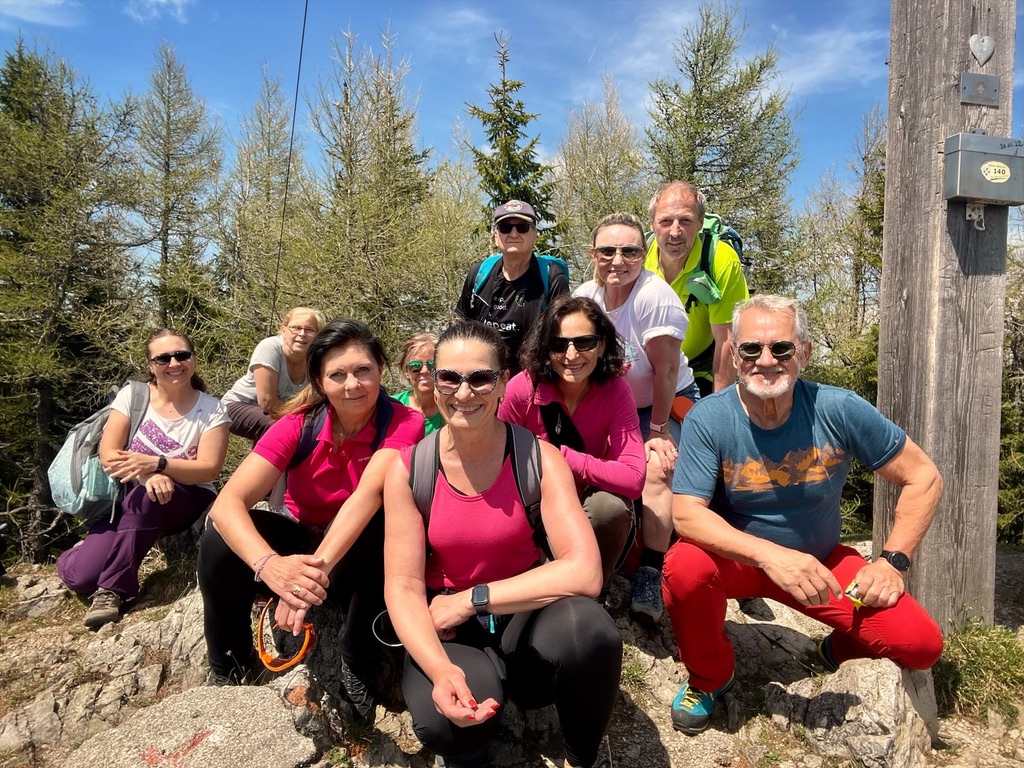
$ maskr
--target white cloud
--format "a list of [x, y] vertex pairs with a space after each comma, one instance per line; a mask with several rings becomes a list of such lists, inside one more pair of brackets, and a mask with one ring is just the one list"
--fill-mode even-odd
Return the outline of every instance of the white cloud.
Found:
[[805, 95], [828, 92], [875, 83], [888, 77], [887, 59], [889, 34], [887, 28], [853, 30], [844, 28], [820, 29], [810, 34], [787, 36], [780, 47], [783, 54], [781, 62], [781, 85], [790, 89], [793, 95]]
[[0, 15], [0, 27], [13, 29], [18, 25], [9, 23], [13, 20], [26, 23], [57, 27], [72, 27], [83, 23], [85, 14], [80, 2], [76, 0], [3, 0]]
[[144, 23], [159, 19], [165, 12], [182, 25], [188, 22], [187, 11], [188, 7], [194, 4], [196, 0], [128, 0], [124, 10], [125, 14], [137, 22]]

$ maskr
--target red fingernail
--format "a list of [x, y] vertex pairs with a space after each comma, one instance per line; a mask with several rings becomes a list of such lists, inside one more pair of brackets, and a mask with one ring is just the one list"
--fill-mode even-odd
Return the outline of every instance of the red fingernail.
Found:
[[472, 713], [471, 713], [467, 715], [467, 719], [473, 720], [475, 719], [475, 715]]
[[487, 713], [486, 718], [490, 718], [496, 715], [496, 710], [491, 710], [491, 711]]
[[478, 705], [476, 701], [472, 698], [471, 699], [470, 697], [469, 702], [470, 707], [474, 708], [474, 709], [478, 707]]

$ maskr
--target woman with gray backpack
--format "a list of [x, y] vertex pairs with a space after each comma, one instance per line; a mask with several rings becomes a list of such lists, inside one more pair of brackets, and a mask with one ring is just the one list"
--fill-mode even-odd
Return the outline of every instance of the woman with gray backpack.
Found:
[[197, 374], [194, 347], [187, 335], [165, 327], [154, 332], [146, 342], [148, 381], [143, 385], [149, 393], [143, 414], [132, 413], [133, 402], [138, 410], [140, 399], [132, 396], [137, 382], [121, 389], [112, 403], [100, 441], [98, 454], [106, 475], [129, 488], [120, 505], [120, 513], [91, 524], [85, 539], [61, 555], [57, 563], [57, 574], [70, 589], [83, 596], [91, 596], [91, 604], [83, 623], [94, 630], [119, 619], [123, 602], [139, 594], [138, 566], [160, 536], [181, 532], [193, 525], [216, 497], [212, 482], [221, 470], [227, 450], [229, 420], [225, 407], [215, 398], [205, 393], [205, 384]]

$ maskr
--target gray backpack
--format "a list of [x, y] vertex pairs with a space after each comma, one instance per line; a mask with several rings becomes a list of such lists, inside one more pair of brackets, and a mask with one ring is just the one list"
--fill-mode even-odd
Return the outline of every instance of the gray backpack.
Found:
[[[99, 443], [112, 406], [108, 404], [72, 428], [47, 471], [52, 498], [56, 506], [64, 513], [82, 518], [83, 525], [89, 526], [107, 517], [112, 523], [116, 518], [117, 504], [124, 489], [123, 484], [105, 474], [98, 453]], [[149, 402], [149, 388], [145, 382], [127, 381], [124, 386], [131, 387], [129, 444], [140, 426]]]

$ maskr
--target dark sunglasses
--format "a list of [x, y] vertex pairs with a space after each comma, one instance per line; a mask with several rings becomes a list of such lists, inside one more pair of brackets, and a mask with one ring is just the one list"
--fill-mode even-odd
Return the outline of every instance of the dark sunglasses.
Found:
[[455, 394], [460, 388], [463, 382], [467, 383], [472, 392], [479, 395], [486, 395], [493, 391], [501, 374], [501, 371], [488, 369], [479, 369], [463, 375], [453, 370], [441, 369], [432, 371], [432, 376], [436, 390], [442, 394], [447, 395]]
[[596, 349], [600, 341], [600, 336], [595, 334], [573, 337], [566, 337], [556, 336], [551, 339], [550, 346], [552, 352], [558, 354], [563, 354], [567, 352], [570, 342], [577, 352], [584, 352]]
[[602, 261], [609, 262], [613, 260], [617, 252], [621, 254], [623, 259], [627, 261], [634, 261], [640, 259], [644, 254], [644, 249], [640, 246], [624, 246], [620, 247], [612, 246], [602, 246], [593, 248]]
[[406, 367], [412, 374], [417, 374], [426, 366], [428, 370], [433, 371], [435, 367], [435, 360], [429, 360], [425, 362], [419, 361], [410, 361], [406, 363]]
[[745, 342], [738, 345], [737, 350], [739, 357], [743, 360], [749, 362], [757, 361], [761, 356], [763, 348], [768, 347], [773, 358], [779, 362], [784, 362], [794, 357], [797, 350], [797, 345], [789, 341], [778, 341], [769, 345], [756, 342]]
[[157, 365], [164, 366], [169, 364], [172, 359], [180, 362], [184, 362], [190, 359], [194, 356], [194, 352], [186, 350], [181, 350], [170, 353], [164, 353], [153, 356], [150, 360]]
[[502, 221], [496, 224], [497, 230], [502, 234], [510, 234], [513, 228], [520, 234], [525, 234], [529, 232], [533, 225], [531, 222], [519, 220], [517, 221]]

